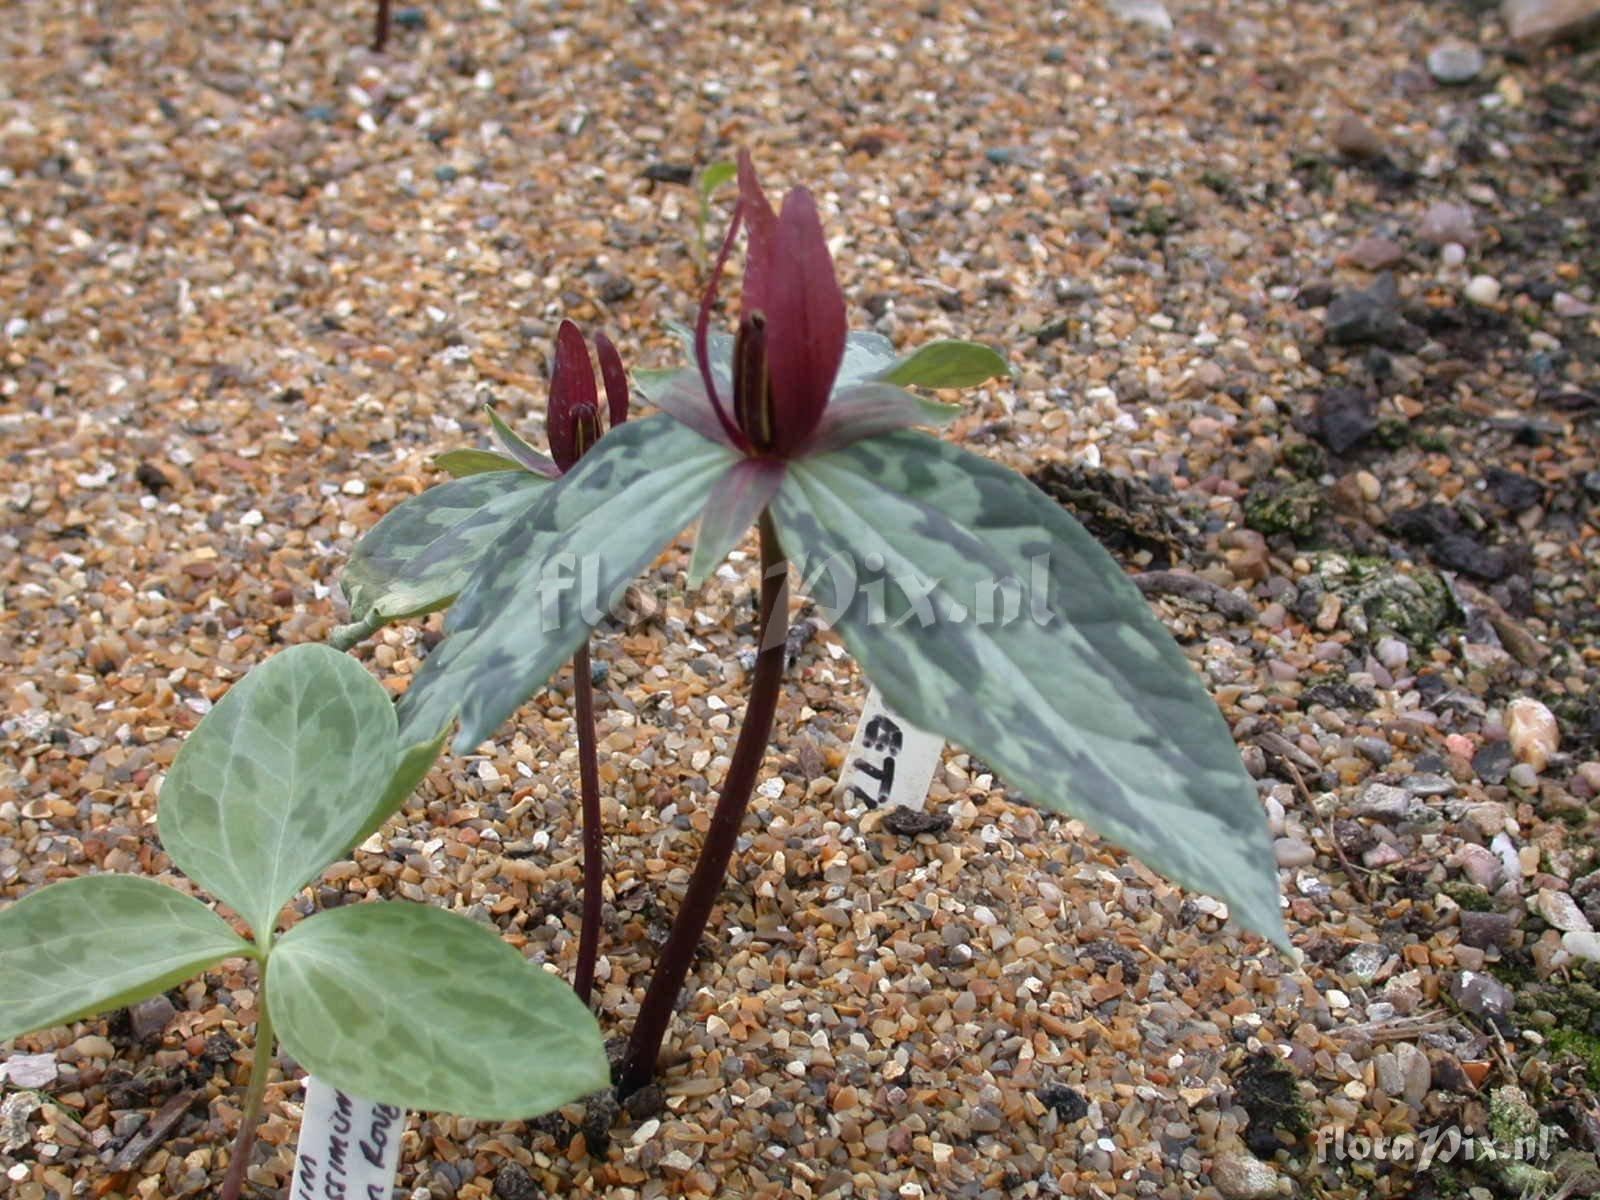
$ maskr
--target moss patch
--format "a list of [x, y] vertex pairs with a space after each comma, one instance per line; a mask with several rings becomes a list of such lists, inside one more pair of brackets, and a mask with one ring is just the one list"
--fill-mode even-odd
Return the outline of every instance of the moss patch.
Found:
[[1305, 540], [1311, 535], [1325, 508], [1325, 490], [1313, 481], [1298, 481], [1287, 483], [1269, 481], [1252, 488], [1243, 502], [1244, 521], [1251, 528], [1267, 536], [1286, 535], [1297, 541]]
[[1441, 891], [1459, 906], [1462, 910], [1477, 912], [1489, 912], [1494, 910], [1492, 899], [1484, 889], [1461, 881], [1450, 881], [1442, 884]]

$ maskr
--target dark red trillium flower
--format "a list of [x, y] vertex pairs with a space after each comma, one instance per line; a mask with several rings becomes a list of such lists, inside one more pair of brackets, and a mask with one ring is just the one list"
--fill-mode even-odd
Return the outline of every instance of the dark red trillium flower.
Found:
[[[560, 473], [566, 473], [601, 436], [600, 407], [594, 371], [587, 344], [576, 323], [564, 319], [558, 331], [547, 416], [547, 429], [552, 458]], [[610, 427], [614, 428], [627, 420], [629, 401], [627, 378], [618, 352], [608, 336], [596, 333], [594, 340], [605, 392]]]
[[[695, 355], [718, 428], [717, 437], [750, 456], [786, 459], [803, 452], [822, 419], [844, 354], [847, 331], [845, 303], [814, 200], [805, 187], [792, 188], [776, 214], [759, 184], [748, 151], [739, 155], [739, 200], [700, 308], [695, 331]], [[742, 223], [749, 232], [741, 315], [732, 361], [731, 412], [718, 391], [707, 347], [710, 315], [716, 298], [719, 277]]]
[[[601, 436], [600, 405], [589, 348], [575, 322], [563, 320], [558, 331], [547, 413], [547, 433], [552, 455], [541, 454], [510, 428], [490, 406], [487, 411], [497, 437], [505, 451], [521, 468], [553, 480], [568, 472]], [[594, 339], [606, 396], [610, 428], [614, 428], [628, 419], [629, 391], [625, 370], [614, 344], [603, 334], [597, 334]]]

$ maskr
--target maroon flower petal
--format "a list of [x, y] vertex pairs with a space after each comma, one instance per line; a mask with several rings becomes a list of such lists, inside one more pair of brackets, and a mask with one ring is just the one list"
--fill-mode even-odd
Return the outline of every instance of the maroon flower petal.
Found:
[[734, 463], [714, 484], [702, 511], [689, 574], [689, 587], [698, 588], [739, 542], [774, 497], [784, 480], [788, 467], [783, 461], [765, 458], [744, 458]]
[[563, 472], [570, 470], [581, 453], [575, 433], [576, 420], [580, 409], [586, 409], [592, 418], [598, 410], [598, 393], [588, 347], [577, 325], [569, 320], [563, 320], [558, 331], [547, 413], [547, 431], [552, 457]]
[[629, 390], [626, 373], [620, 355], [611, 340], [603, 333], [597, 333], [594, 339], [609, 410], [609, 428], [615, 428], [626, 421], [629, 409]]
[[743, 212], [748, 235], [748, 241], [742, 291], [741, 320], [747, 319], [753, 312], [765, 310], [770, 298], [774, 271], [780, 269], [780, 262], [773, 262], [779, 221], [759, 181], [748, 150], [741, 150], [738, 157], [739, 205]]
[[772, 246], [773, 271], [766, 283], [768, 293], [761, 308], [766, 318], [766, 347], [771, 371], [775, 426], [774, 451], [785, 456], [803, 443], [820, 420], [843, 357], [847, 332], [846, 307], [814, 201], [806, 188], [795, 188], [786, 196]]
[[695, 355], [704, 386], [705, 395], [730, 444], [742, 450], [748, 449], [748, 441], [730, 417], [717, 392], [708, 353], [709, 320], [718, 292], [721, 274], [741, 226], [743, 202], [735, 206], [728, 230], [717, 258], [711, 270], [707, 287], [702, 299], [694, 331], [694, 345]]

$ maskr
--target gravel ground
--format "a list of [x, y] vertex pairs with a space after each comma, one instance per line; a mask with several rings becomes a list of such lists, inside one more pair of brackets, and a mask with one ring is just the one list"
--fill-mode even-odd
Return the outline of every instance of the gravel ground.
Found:
[[[953, 334], [1005, 347], [1016, 381], [976, 392], [950, 436], [1036, 477], [1110, 544], [1145, 586], [1229, 717], [1273, 823], [1299, 969], [1071, 822], [1009, 801], [981, 763], [951, 751], [928, 804], [951, 828], [907, 837], [831, 795], [865, 686], [833, 635], [812, 635], [790, 673], [764, 778], [715, 930], [671, 1040], [663, 1091], [606, 1125], [577, 1110], [527, 1126], [414, 1117], [397, 1194], [426, 1197], [1320, 1197], [1592, 1194], [1600, 1064], [1600, 892], [1592, 801], [1600, 789], [1598, 283], [1600, 56], [1592, 43], [1518, 52], [1484, 3], [1170, 3], [1171, 31], [1141, 5], [536, 5], [485, 0], [401, 10], [388, 55], [366, 51], [367, 4], [20, 4], [0, 31], [0, 425], [4, 430], [0, 897], [93, 869], [173, 877], [155, 836], [156, 793], [183, 735], [248, 666], [341, 620], [335, 577], [354, 537], [436, 478], [430, 452], [483, 441], [488, 399], [540, 441], [547, 349], [562, 315], [610, 332], [635, 366], [669, 361], [665, 321], [690, 315], [701, 259], [690, 170], [750, 145], [771, 187], [806, 181], [819, 195], [856, 324], [908, 343]], [[643, 579], [632, 616], [598, 642], [611, 891], [601, 968], [603, 1024], [625, 1032], [692, 860], [739, 723], [753, 608], [747, 573], [726, 567], [707, 605], [689, 607], [683, 541]], [[224, 968], [135, 1011], [18, 1042], [0, 1118], [0, 1162], [15, 1198], [208, 1195], [220, 1180], [247, 1066], [254, 979]], [[570, 693], [560, 678], [492, 746], [442, 764], [389, 828], [302, 898], [301, 910], [393, 894], [467, 911], [564, 973], [575, 957], [578, 877]], [[1558, 1127], [1559, 1183], [1492, 1163], [1318, 1162], [1315, 1130], [1390, 1134], [1526, 1119]], [[261, 1197], [287, 1184], [301, 1090], [286, 1060], [250, 1179]], [[387, 631], [359, 651], [397, 692], [437, 636], [437, 620]]]

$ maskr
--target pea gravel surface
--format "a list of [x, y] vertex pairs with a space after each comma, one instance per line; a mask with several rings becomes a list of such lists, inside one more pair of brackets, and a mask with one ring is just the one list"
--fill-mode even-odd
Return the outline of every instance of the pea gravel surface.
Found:
[[[1139, 580], [1228, 717], [1273, 828], [1295, 964], [1071, 822], [1029, 807], [954, 747], [933, 782], [929, 828], [839, 801], [833, 790], [867, 686], [840, 645], [802, 606], [771, 750], [711, 932], [669, 1039], [659, 1091], [509, 1126], [415, 1114], [405, 1134], [397, 1197], [1320, 1197], [1593, 1195], [1600, 1121], [1597, 635], [1600, 55], [1593, 40], [1517, 46], [1493, 4], [1404, 2], [749, 5], [467, 2], [397, 8], [387, 53], [372, 53], [368, 4], [20, 2], [0, 28], [0, 738], [0, 899], [94, 870], [145, 874], [186, 890], [156, 840], [156, 796], [183, 736], [250, 666], [341, 621], [336, 576], [356, 537], [440, 477], [431, 453], [486, 442], [485, 401], [540, 444], [549, 348], [562, 316], [612, 335], [634, 367], [668, 365], [729, 204], [720, 194], [702, 232], [694, 172], [749, 146], [770, 189], [804, 182], [817, 193], [855, 324], [910, 344], [955, 335], [1003, 347], [1015, 378], [971, 392], [948, 436], [1032, 477], [1086, 522]], [[627, 1031], [697, 850], [740, 723], [754, 631], [753, 546], [689, 597], [686, 536], [657, 561], [595, 643], [609, 865], [598, 1004], [608, 1034]], [[15, 1198], [212, 1196], [225, 1170], [248, 1067], [255, 978], [235, 962], [141, 1006], [0, 1047], [0, 1167]], [[576, 957], [579, 873], [570, 679], [558, 676], [492, 743], [442, 761], [399, 816], [296, 900], [295, 913], [387, 896], [437, 904], [491, 924], [529, 958], [567, 975]], [[1360, 1141], [1452, 1128], [1491, 1135], [1553, 1130], [1531, 1162], [1376, 1160]], [[246, 1192], [283, 1195], [303, 1096], [296, 1065], [280, 1057]], [[440, 635], [438, 617], [385, 630], [356, 652], [397, 695]]]

